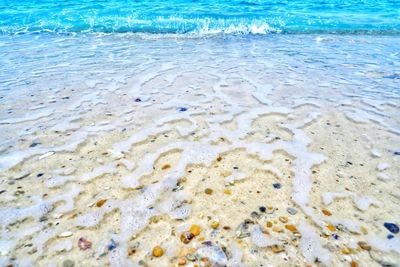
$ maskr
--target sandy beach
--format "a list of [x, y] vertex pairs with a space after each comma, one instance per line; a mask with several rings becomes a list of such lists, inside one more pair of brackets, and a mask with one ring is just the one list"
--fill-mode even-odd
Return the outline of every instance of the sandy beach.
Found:
[[1, 75], [3, 86], [11, 88], [31, 88], [13, 93], [4, 90], [0, 119], [1, 130], [0, 181], [0, 266], [353, 266], [400, 266], [400, 240], [398, 227], [400, 223], [400, 95], [398, 89], [399, 54], [395, 50], [399, 37], [312, 36], [281, 36], [246, 39], [197, 39], [124, 37], [116, 43], [113, 36], [94, 36], [79, 45], [79, 37], [40, 37], [49, 39], [34, 41], [21, 39], [17, 46], [3, 38], [3, 48], [9, 51], [3, 62], [16, 62], [16, 51], [33, 55], [42, 48], [52, 51], [54, 58], [31, 57], [21, 73], [17, 70]]

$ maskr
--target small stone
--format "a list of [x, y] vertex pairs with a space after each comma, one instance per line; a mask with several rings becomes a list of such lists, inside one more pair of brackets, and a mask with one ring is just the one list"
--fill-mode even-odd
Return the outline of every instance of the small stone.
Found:
[[73, 233], [69, 231], [68, 231], [61, 233], [59, 236], [59, 237], [64, 238], [69, 237], [73, 235]]
[[128, 248], [128, 256], [131, 256], [135, 254], [136, 252], [136, 248], [132, 247]]
[[288, 224], [284, 226], [286, 227], [285, 228], [293, 232], [296, 232], [297, 231], [297, 227], [293, 225], [289, 224]]
[[297, 211], [295, 208], [289, 207], [288, 209], [287, 207], [287, 212], [292, 215], [294, 215], [298, 212]]
[[170, 164], [166, 164], [164, 165], [163, 165], [161, 169], [164, 170], [171, 168], [171, 165]]
[[283, 246], [279, 245], [274, 245], [271, 247], [273, 252], [275, 253], [279, 253], [284, 251], [284, 250]]
[[283, 229], [279, 227], [274, 227], [273, 226], [272, 231], [277, 232], [279, 233], [283, 231]]
[[224, 192], [224, 194], [229, 195], [233, 194], [231, 193], [233, 192], [229, 189], [225, 189]]
[[369, 234], [368, 233], [367, 227], [366, 229], [364, 226], [361, 226], [360, 228], [362, 233], [365, 235]]
[[181, 112], [187, 111], [187, 108], [183, 107], [180, 107], [177, 109]]
[[329, 224], [326, 226], [328, 230], [332, 232], [336, 231], [336, 228], [331, 224]]
[[143, 101], [139, 98], [137, 98], [136, 97], [135, 102], [141, 102]]
[[102, 199], [98, 201], [97, 200], [96, 205], [98, 207], [102, 207], [107, 201], [107, 199]]
[[219, 226], [219, 221], [218, 220], [214, 220], [211, 222], [211, 226], [213, 229], [217, 229]]
[[279, 183], [274, 183], [273, 186], [275, 189], [280, 189], [281, 188], [281, 184]]
[[181, 265], [185, 265], [187, 261], [186, 260], [185, 258], [179, 258], [177, 263], [179, 264], [177, 265], [183, 266]]
[[155, 257], [161, 257], [164, 253], [163, 249], [159, 246], [157, 246], [153, 248], [152, 255]]
[[266, 212], [266, 207], [262, 206], [259, 207], [260, 212], [264, 212], [262, 213]]
[[331, 212], [325, 209], [324, 210], [323, 208], [322, 213], [327, 216], [331, 216], [333, 214]]
[[395, 234], [399, 232], [399, 228], [396, 224], [392, 223], [385, 222], [384, 225], [385, 228], [390, 231], [390, 232]]
[[279, 222], [280, 220], [283, 224], [284, 223], [288, 222], [288, 218], [285, 216], [281, 216], [280, 218], [279, 216]]
[[387, 236], [387, 240], [388, 238], [389, 240], [394, 238], [394, 235], [390, 234], [388, 234]]
[[181, 242], [185, 244], [188, 244], [194, 237], [194, 236], [190, 231], [186, 231], [182, 233], [181, 232], [180, 238]]
[[351, 253], [351, 249], [347, 247], [345, 247], [341, 249], [341, 253], [347, 255]]
[[260, 217], [260, 216], [256, 211], [252, 211], [254, 212], [251, 212], [250, 216], [254, 219], [259, 219]]
[[272, 227], [273, 223], [271, 221], [267, 221], [266, 224], [267, 227], [270, 228]]
[[359, 265], [357, 262], [353, 261], [351, 261], [351, 267], [358, 267]]
[[364, 250], [369, 251], [371, 250], [371, 246], [369, 246], [366, 242], [362, 241], [359, 241], [358, 243], [359, 247], [363, 249]]
[[211, 195], [213, 192], [214, 191], [210, 188], [206, 188], [204, 192], [209, 195]]
[[75, 265], [74, 261], [67, 259], [68, 260], [64, 260], [62, 266], [65, 267], [74, 267]]
[[218, 156], [216, 160], [218, 161], [218, 162], [222, 160], [222, 157], [220, 156]]
[[110, 244], [107, 245], [108, 250], [110, 251], [114, 250], [117, 246], [116, 242], [112, 239], [111, 240]]
[[82, 237], [78, 240], [78, 247], [82, 250], [86, 250], [91, 248], [92, 244], [92, 242], [91, 242], [86, 239]]
[[201, 227], [195, 224], [193, 224], [190, 229], [189, 231], [195, 236], [201, 235], [200, 234], [202, 230]]

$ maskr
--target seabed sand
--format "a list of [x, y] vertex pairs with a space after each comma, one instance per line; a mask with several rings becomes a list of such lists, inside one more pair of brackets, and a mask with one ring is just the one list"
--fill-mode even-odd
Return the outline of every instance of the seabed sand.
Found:
[[[399, 56], [394, 50], [398, 37], [279, 36], [248, 39], [182, 40], [173, 38], [157, 40], [132, 37], [93, 36], [84, 40], [71, 37], [48, 37], [46, 48], [56, 56], [52, 58], [31, 58], [22, 65], [27, 76], [22, 79], [19, 73], [3, 75], [1, 152], [0, 266], [8, 266], [136, 266], [240, 266], [400, 266], [400, 236], [389, 232], [384, 226], [385, 221], [399, 225], [400, 130], [398, 78]], [[15, 39], [5, 41], [3, 46], [10, 49], [6, 62], [17, 62], [16, 51], [30, 55], [42, 48], [43, 40]], [[186, 244], [180, 239], [195, 224], [202, 230]], [[165, 253], [160, 257], [153, 257], [152, 250], [159, 245]], [[78, 246], [80, 237], [92, 242], [86, 249]]]

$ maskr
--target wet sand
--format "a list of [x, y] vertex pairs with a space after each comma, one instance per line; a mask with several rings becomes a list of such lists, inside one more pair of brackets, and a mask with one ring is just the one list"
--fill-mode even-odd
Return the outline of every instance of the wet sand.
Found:
[[[1, 153], [0, 157], [1, 265], [30, 266], [231, 266], [399, 266], [400, 236], [393, 227], [389, 230], [385, 223], [399, 224], [400, 129], [399, 110], [400, 97], [395, 78], [398, 55], [392, 53], [397, 37], [325, 37], [303, 36], [292, 38], [281, 36], [270, 39], [233, 40], [160, 40], [127, 38], [116, 45], [112, 37], [94, 37], [89, 46], [71, 38], [59, 47], [59, 40], [49, 40], [48, 48], [57, 55], [48, 67], [44, 67], [44, 59], [37, 58], [24, 66], [30, 73], [23, 82], [18, 75], [3, 77]], [[76, 66], [61, 63], [67, 53], [69, 63], [76, 59]], [[15, 50], [25, 48], [21, 39]], [[9, 53], [10, 62], [16, 59]], [[35, 42], [29, 46], [35, 50]]]

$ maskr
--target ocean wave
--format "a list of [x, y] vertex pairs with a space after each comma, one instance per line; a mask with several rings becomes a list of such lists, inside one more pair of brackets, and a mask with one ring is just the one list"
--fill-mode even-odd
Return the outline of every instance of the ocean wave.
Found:
[[49, 33], [65, 34], [76, 33], [138, 33], [191, 35], [238, 34], [263, 35], [273, 33], [293, 34], [300, 33], [375, 34], [400, 34], [400, 19], [397, 11], [400, 7], [400, 1], [384, 0], [377, 2], [373, 0], [360, 1], [356, 0], [329, 0], [325, 2], [306, 0], [283, 1], [279, 0], [209, 0], [195, 1], [173, 0], [157, 0], [125, 1], [121, 0], [99, 1], [92, 0], [82, 1], [27, 0], [15, 1], [11, 6], [8, 0], [0, 0], [0, 34], [26, 34]]

